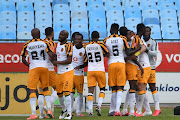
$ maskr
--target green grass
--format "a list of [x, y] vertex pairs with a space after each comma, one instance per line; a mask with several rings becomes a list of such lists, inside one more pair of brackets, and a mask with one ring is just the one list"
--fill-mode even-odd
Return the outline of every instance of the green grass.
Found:
[[[92, 119], [97, 120], [115, 120], [119, 119], [124, 120], [180, 120], [180, 116], [174, 116], [173, 113], [173, 108], [161, 108], [162, 112], [162, 114], [156, 117], [151, 116], [143, 117], [129, 117], [125, 116], [121, 117], [111, 117], [107, 116], [109, 108], [102, 108], [102, 115], [101, 117], [97, 116], [95, 110], [94, 112], [94, 116], [92, 117], [88, 117], [88, 113], [83, 113], [87, 116], [83, 117], [78, 117], [74, 116], [73, 119], [76, 120], [94, 120]], [[0, 116], [0, 120], [26, 120], [27, 117], [4, 117]], [[55, 117], [54, 119], [58, 120], [58, 118], [60, 114], [61, 110], [60, 108], [56, 108], [55, 111]], [[152, 109], [153, 111], [155, 110], [153, 109]]]

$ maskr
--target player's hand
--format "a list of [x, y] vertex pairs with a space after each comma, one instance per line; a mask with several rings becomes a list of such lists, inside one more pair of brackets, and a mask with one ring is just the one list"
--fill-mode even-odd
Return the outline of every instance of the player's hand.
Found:
[[137, 60], [137, 56], [133, 55], [131, 55], [130, 58], [131, 60], [135, 60], [136, 61]]
[[79, 67], [81, 66], [78, 66], [73, 69], [77, 70], [82, 69]]
[[137, 50], [140, 50], [142, 46], [140, 43], [137, 47]]
[[141, 76], [143, 76], [144, 72], [143, 68], [141, 66], [140, 68], [141, 72]]

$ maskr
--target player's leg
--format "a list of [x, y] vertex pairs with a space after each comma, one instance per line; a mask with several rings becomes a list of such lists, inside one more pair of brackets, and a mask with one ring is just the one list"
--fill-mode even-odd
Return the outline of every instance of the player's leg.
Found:
[[63, 119], [72, 119], [71, 106], [71, 98], [70, 93], [72, 92], [73, 84], [73, 79], [74, 71], [72, 70], [70, 71], [69, 71], [63, 74], [63, 79], [64, 77], [63, 82], [63, 93], [65, 96], [66, 100], [67, 114], [67, 116]]
[[152, 115], [152, 113], [149, 103], [148, 94], [147, 96], [147, 91], [145, 91], [144, 98], [144, 104], [143, 102], [144, 106], [144, 111], [143, 116], [148, 116]]
[[48, 69], [44, 68], [41, 68], [40, 81], [41, 81], [44, 94], [46, 102], [47, 110], [47, 114], [50, 118], [54, 118], [54, 116], [51, 109], [51, 95], [49, 89], [48, 90], [49, 84], [49, 73]]
[[123, 117], [124, 116], [128, 116], [129, 114], [128, 110], [129, 102], [129, 91], [127, 91], [125, 101], [123, 105], [123, 110], [121, 112]]
[[74, 109], [73, 105], [74, 107], [74, 103], [75, 97], [74, 99], [75, 90], [75, 86], [73, 84], [73, 88], [71, 94], [70, 92], [71, 100], [71, 111], [73, 116]]
[[56, 77], [57, 84], [56, 85], [57, 94], [59, 99], [60, 104], [62, 108], [61, 115], [60, 113], [59, 119], [64, 119], [65, 115], [66, 117], [67, 111], [65, 103], [65, 99], [63, 95], [63, 84], [62, 79], [63, 81], [63, 76], [60, 74], [59, 73]]
[[147, 82], [150, 76], [151, 69], [149, 66], [148, 68], [144, 68], [144, 73], [145, 74], [141, 75], [141, 71], [139, 69], [138, 72], [138, 95], [137, 106], [137, 110], [135, 115], [139, 117], [139, 116], [143, 116], [142, 113], [142, 107], [144, 100], [144, 96], [146, 95], [144, 95], [146, 92], [146, 88]]
[[32, 113], [30, 117], [26, 119], [37, 119], [38, 117], [36, 114], [36, 88], [39, 81], [39, 69], [37, 68], [35, 68], [29, 71], [28, 79], [28, 83], [27, 86], [30, 90], [30, 104]]
[[130, 110], [129, 114], [130, 116], [134, 116], [134, 112], [135, 102], [136, 101], [135, 98], [136, 89], [137, 85], [136, 86], [137, 80], [132, 80], [128, 82], [130, 83], [129, 97], [129, 104]]
[[98, 104], [96, 108], [97, 114], [99, 116], [101, 116], [101, 106], [103, 102], [105, 96], [105, 92], [106, 80], [105, 72], [97, 71], [96, 74], [96, 79], [98, 83], [98, 85], [100, 89], [99, 97], [98, 100]]
[[55, 100], [56, 101], [58, 97], [56, 89], [56, 72], [54, 71], [49, 71], [49, 86], [52, 86], [53, 90], [52, 94], [51, 95], [51, 104], [54, 104]]
[[77, 90], [78, 94], [77, 99], [77, 104], [76, 115], [79, 116], [83, 116], [85, 115], [81, 114], [81, 112], [83, 104], [83, 90], [84, 80], [84, 76], [83, 75], [81, 76], [74, 76], [75, 80], [74, 79], [75, 83], [75, 86]]
[[116, 86], [112, 86], [114, 87], [111, 87], [112, 91], [111, 101], [110, 105], [110, 109], [108, 115], [109, 116], [114, 116], [116, 107], [116, 99], [115, 98], [117, 97], [117, 93]]
[[115, 116], [122, 116], [120, 111], [120, 107], [123, 95], [123, 92], [122, 94], [125, 85], [126, 83], [126, 79], [125, 64], [123, 63], [117, 63], [116, 66], [116, 72], [117, 70], [116, 75], [117, 79], [116, 83], [117, 87], [117, 91], [116, 104]]
[[151, 70], [151, 72], [150, 79], [148, 81], [152, 94], [155, 106], [155, 110], [153, 116], [158, 116], [161, 112], [161, 110], [159, 104], [159, 98], [158, 91], [156, 89], [156, 71], [155, 70]]
[[95, 72], [93, 71], [88, 71], [87, 76], [88, 90], [88, 98], [87, 96], [88, 101], [89, 115], [89, 116], [93, 116], [93, 99], [94, 87], [97, 86], [97, 82], [95, 76]]

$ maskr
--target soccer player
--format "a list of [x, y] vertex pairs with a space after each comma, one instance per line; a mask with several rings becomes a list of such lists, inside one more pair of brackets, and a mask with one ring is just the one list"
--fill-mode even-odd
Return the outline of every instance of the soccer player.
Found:
[[96, 108], [97, 114], [99, 116], [101, 116], [101, 107], [103, 100], [105, 96], [105, 92], [106, 80], [105, 73], [104, 60], [104, 56], [108, 57], [109, 55], [109, 53], [105, 45], [101, 42], [99, 42], [99, 34], [97, 31], [93, 31], [91, 35], [92, 41], [91, 43], [86, 46], [85, 51], [86, 49], [87, 60], [83, 61], [86, 62], [82, 65], [75, 68], [78, 69], [86, 67], [88, 65], [87, 79], [88, 85], [88, 106], [90, 111], [89, 112], [89, 116], [93, 116], [93, 99], [94, 87], [97, 86], [97, 82], [100, 89], [99, 97], [98, 102], [98, 104]]
[[[72, 115], [73, 117], [73, 113], [75, 110], [73, 105], [74, 105], [75, 98], [74, 97], [75, 91], [75, 87], [73, 83], [73, 89], [71, 93], [70, 92], [71, 100], [71, 105]], [[80, 32], [74, 32], [71, 37], [72, 43], [74, 46], [74, 42], [75, 36], [76, 34]]]
[[[71, 110], [71, 101], [70, 92], [72, 91], [73, 81], [73, 77], [74, 73], [72, 63], [71, 65], [72, 59], [72, 44], [67, 42], [67, 39], [69, 34], [66, 30], [62, 30], [59, 35], [59, 38], [56, 50], [57, 58], [57, 60], [54, 60], [53, 63], [56, 67], [57, 64], [58, 73], [56, 81], [57, 85], [56, 86], [57, 93], [59, 97], [59, 101], [60, 101], [62, 107], [62, 111], [59, 117], [59, 119], [72, 119]], [[64, 99], [63, 94], [65, 95], [66, 101], [66, 106], [64, 103]], [[67, 112], [67, 117], [66, 115]]]
[[[48, 112], [47, 113], [50, 118], [52, 118], [54, 117], [51, 110], [51, 105], [50, 98], [51, 100], [49, 89], [48, 91], [49, 82], [49, 78], [48, 63], [48, 59], [53, 57], [53, 54], [50, 48], [50, 46], [48, 42], [40, 39], [40, 30], [36, 28], [34, 28], [31, 32], [33, 39], [24, 44], [21, 54], [23, 63], [27, 66], [29, 67], [28, 83], [27, 86], [30, 90], [30, 104], [32, 112], [32, 115], [28, 118], [26, 119], [36, 119], [38, 118], [36, 114], [36, 93], [35, 93], [37, 86], [38, 82], [40, 81], [42, 85], [42, 87], [47, 105]], [[29, 56], [29, 60], [30, 64], [26, 61], [26, 57], [27, 53]], [[49, 58], [48, 56], [49, 54]]]
[[[77, 100], [77, 106], [76, 115], [79, 116], [83, 116], [85, 115], [81, 114], [81, 111], [83, 103], [83, 94], [84, 78], [84, 68], [80, 69], [74, 69], [73, 86], [74, 84], [73, 92], [71, 93], [73, 98], [74, 98], [75, 88], [76, 88], [78, 93]], [[72, 58], [72, 62], [73, 68], [77, 68], [76, 67], [84, 64], [84, 62], [87, 58], [85, 51], [85, 49], [83, 45], [83, 35], [80, 33], [76, 33], [74, 39], [73, 53]], [[72, 105], [73, 107], [73, 104]]]
[[[142, 72], [143, 72], [142, 66], [136, 61], [131, 60], [127, 60], [129, 61], [126, 61], [126, 78], [129, 82], [130, 88], [126, 95], [126, 97], [122, 112], [122, 115], [125, 116], [134, 116], [135, 97], [135, 95], [137, 87], [137, 81], [138, 67], [138, 65]], [[126, 29], [128, 28], [124, 27], [121, 27], [120, 30], [120, 34], [124, 36], [126, 36], [128, 44], [130, 47], [131, 54], [133, 54], [139, 50], [140, 50], [141, 46], [140, 44], [134, 45], [139, 41], [135, 39], [133, 39], [132, 35], [133, 37], [132, 31]], [[128, 109], [128, 104], [130, 107], [130, 112], [128, 112], [127, 107]], [[125, 31], [127, 31], [127, 35], [126, 33]], [[125, 57], [127, 56], [125, 53]]]
[[[118, 35], [119, 25], [115, 23], [111, 25], [110, 33], [111, 31], [111, 36], [107, 37], [104, 41], [105, 45], [106, 45], [110, 53], [110, 56], [108, 60], [108, 83], [109, 85], [112, 89], [112, 93], [110, 109], [108, 116], [122, 116], [120, 111], [120, 107], [122, 98], [122, 94], [124, 87], [126, 83], [125, 63], [124, 56], [124, 50], [129, 57], [130, 53], [129, 50], [129, 46], [128, 44], [125, 36], [120, 36]], [[127, 35], [127, 30], [122, 31], [126, 33], [124, 34]], [[115, 105], [112, 104], [116, 103], [115, 104]]]
[[[56, 88], [56, 73], [54, 69], [54, 66], [50, 60], [48, 60], [48, 64], [49, 76], [49, 85], [50, 87], [51, 85], [54, 90], [52, 94], [51, 95], [51, 104], [53, 104], [56, 100], [58, 98]], [[45, 29], [45, 33], [46, 37], [45, 40], [50, 44], [50, 48], [52, 52], [55, 52], [56, 45], [54, 41], [53, 40], [54, 35], [53, 28], [51, 27], [49, 27]], [[39, 92], [40, 90], [38, 98], [38, 103], [40, 111], [40, 116], [39, 118], [41, 119], [47, 117], [43, 114], [44, 112], [43, 113], [44, 101], [44, 95], [42, 87], [42, 85], [39, 81], [38, 88], [39, 86]], [[47, 112], [47, 109], [44, 110]]]
[[[140, 44], [142, 45], [141, 49], [132, 56], [138, 56], [138, 61], [143, 68], [144, 72], [144, 74], [142, 75], [140, 70], [138, 70], [138, 98], [136, 107], [137, 109], [135, 113], [135, 117], [136, 116], [138, 117], [143, 116], [142, 111], [142, 106], [144, 101], [144, 97], [146, 94], [146, 88], [147, 82], [150, 76], [151, 71], [151, 67], [149, 61], [148, 55], [145, 51], [147, 50], [147, 47], [145, 41], [141, 38], [143, 34], [144, 36], [145, 34], [145, 25], [142, 23], [141, 23], [137, 25], [137, 36], [136, 34], [135, 38], [140, 40]], [[147, 112], [149, 112], [148, 110]]]
[[[146, 31], [145, 34], [144, 39], [147, 45], [147, 49], [146, 51], [149, 57], [149, 59], [151, 67], [151, 73], [150, 77], [148, 81], [148, 83], [150, 87], [152, 94], [155, 105], [155, 110], [153, 114], [153, 116], [158, 116], [161, 112], [159, 105], [159, 97], [158, 93], [156, 89], [156, 72], [155, 70], [156, 66], [156, 62], [155, 58], [157, 57], [158, 45], [156, 41], [151, 38], [151, 29], [150, 27], [146, 27]], [[147, 102], [146, 104], [148, 104]]]

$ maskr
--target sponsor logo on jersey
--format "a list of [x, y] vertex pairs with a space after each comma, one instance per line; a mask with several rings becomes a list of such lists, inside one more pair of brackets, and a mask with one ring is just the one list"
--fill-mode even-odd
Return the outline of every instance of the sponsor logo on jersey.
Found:
[[79, 59], [77, 57], [73, 57], [73, 61], [77, 61]]
[[80, 52], [79, 55], [82, 56], [82, 52]]

